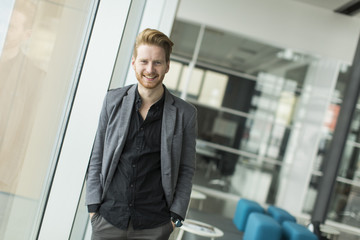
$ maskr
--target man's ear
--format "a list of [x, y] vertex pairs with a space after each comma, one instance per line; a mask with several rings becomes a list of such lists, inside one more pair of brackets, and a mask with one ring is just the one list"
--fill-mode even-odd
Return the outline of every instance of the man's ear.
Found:
[[168, 73], [168, 72], [170, 68], [170, 61], [168, 61], [167, 64], [166, 72], [164, 73]]
[[135, 65], [135, 60], [136, 60], [134, 56], [132, 56], [131, 64], [134, 69], [135, 69], [134, 63]]

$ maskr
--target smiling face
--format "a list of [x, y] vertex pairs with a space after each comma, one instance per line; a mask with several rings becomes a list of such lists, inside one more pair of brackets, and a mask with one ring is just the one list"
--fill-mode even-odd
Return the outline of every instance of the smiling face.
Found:
[[135, 71], [136, 77], [138, 81], [141, 86], [147, 89], [152, 89], [154, 90], [158, 88], [162, 87], [162, 83], [165, 75], [169, 70], [169, 62], [166, 62], [165, 54], [165, 50], [161, 47], [154, 45], [150, 45], [144, 44], [137, 47], [137, 56], [132, 58], [132, 65]]

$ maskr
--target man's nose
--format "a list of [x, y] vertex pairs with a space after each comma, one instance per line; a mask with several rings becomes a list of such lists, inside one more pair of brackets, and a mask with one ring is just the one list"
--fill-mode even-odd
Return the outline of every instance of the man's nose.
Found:
[[148, 63], [146, 69], [146, 71], [150, 73], [153, 72], [154, 68], [154, 65], [152, 63]]

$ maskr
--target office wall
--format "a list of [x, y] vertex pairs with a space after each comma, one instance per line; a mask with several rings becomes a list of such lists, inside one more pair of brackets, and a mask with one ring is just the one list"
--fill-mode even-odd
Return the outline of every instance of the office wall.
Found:
[[[177, 14], [177, 18], [194, 22], [204, 23], [208, 26], [212, 26], [260, 40], [279, 46], [315, 55], [319, 55], [326, 58], [331, 58], [343, 61], [347, 63], [351, 63], [353, 58], [360, 30], [360, 18], [350, 17], [306, 4], [287, 0], [224, 0], [220, 1], [214, 0], [181, 0]], [[206, 12], [201, 10], [206, 8]]]

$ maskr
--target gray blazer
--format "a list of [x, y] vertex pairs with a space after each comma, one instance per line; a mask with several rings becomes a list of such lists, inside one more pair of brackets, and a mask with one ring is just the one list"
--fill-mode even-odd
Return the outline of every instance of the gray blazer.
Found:
[[[192, 105], [173, 95], [169, 91], [165, 89], [165, 97], [161, 135], [161, 164], [162, 184], [169, 210], [179, 215], [184, 218], [188, 207], [192, 185], [192, 180], [195, 169], [195, 153], [197, 129], [197, 111]], [[88, 170], [86, 188], [86, 205], [97, 204], [101, 204], [113, 176], [122, 152], [128, 132], [135, 96], [136, 85], [131, 85], [125, 87], [108, 91], [100, 116], [98, 128], [93, 148]]]

